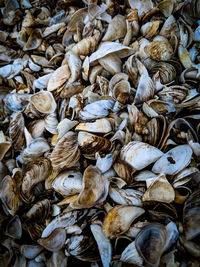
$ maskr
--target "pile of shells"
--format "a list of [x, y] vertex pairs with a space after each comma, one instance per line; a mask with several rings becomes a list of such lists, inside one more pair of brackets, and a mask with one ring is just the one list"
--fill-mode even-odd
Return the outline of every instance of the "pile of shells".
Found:
[[199, 266], [200, 256], [200, 83], [200, 0], [128, 0], [124, 1], [110, 0], [0, 0], [0, 203], [0, 266], [48, 267], [83, 266], [99, 267], [148, 266], [152, 267], [163, 266]]

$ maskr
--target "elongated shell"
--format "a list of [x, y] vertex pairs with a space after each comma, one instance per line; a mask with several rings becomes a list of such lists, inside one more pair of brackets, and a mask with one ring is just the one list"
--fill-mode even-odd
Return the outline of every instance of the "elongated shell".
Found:
[[117, 205], [110, 210], [105, 217], [102, 225], [102, 229], [105, 236], [109, 239], [115, 238], [115, 237], [119, 236], [128, 230], [132, 222], [141, 215], [145, 212], [144, 209], [138, 207], [132, 206], [121, 205]]
[[192, 149], [187, 145], [181, 145], [177, 146], [166, 153], [158, 160], [156, 162], [153, 166], [152, 171], [156, 173], [162, 173], [166, 174], [173, 175], [177, 173], [183, 169], [188, 166], [191, 160], [192, 154]]
[[101, 174], [101, 172], [97, 169], [99, 168], [89, 165], [91, 166], [88, 166], [83, 175], [83, 186], [81, 191], [78, 197], [71, 205], [73, 208], [77, 208], [79, 209], [84, 208], [88, 208], [102, 203], [106, 198], [108, 194], [109, 187], [109, 183], [108, 178]]
[[163, 155], [163, 152], [158, 149], [157, 148], [150, 145], [149, 144], [137, 141], [132, 141], [134, 142], [129, 142], [127, 145], [122, 148], [120, 155], [121, 160], [125, 161], [127, 163], [132, 166], [135, 170], [140, 170], [144, 168], [154, 162], [158, 159]]
[[22, 192], [23, 198], [28, 201], [31, 201], [33, 196], [32, 195], [32, 190], [35, 185], [40, 182], [45, 180], [51, 173], [52, 169], [50, 160], [46, 158], [40, 158], [32, 162], [31, 162], [27, 165], [26, 170], [26, 172], [22, 182], [21, 190]]
[[77, 135], [77, 134], [71, 131], [69, 132], [68, 132], [59, 140], [51, 154], [50, 159], [52, 163], [53, 168], [60, 170], [72, 167], [73, 166], [78, 162], [80, 156], [80, 152], [78, 148]]
[[102, 228], [101, 226], [96, 224], [92, 224], [90, 227], [90, 228], [95, 239], [97, 243], [99, 251], [100, 256], [104, 267], [106, 267], [110, 266], [110, 264], [112, 256], [112, 249], [110, 241], [105, 237], [103, 233]]
[[106, 118], [101, 118], [103, 119], [98, 119], [94, 122], [88, 123], [80, 123], [76, 126], [75, 130], [78, 131], [84, 131], [94, 133], [107, 133], [111, 132], [113, 127], [112, 122], [112, 121]]
[[70, 77], [70, 71], [68, 65], [66, 64], [56, 69], [52, 75], [50, 77], [48, 82], [47, 89], [49, 91], [53, 91], [60, 88]]
[[12, 142], [14, 149], [19, 150], [23, 147], [25, 142], [24, 133], [24, 128], [25, 124], [24, 122], [24, 118], [21, 112], [17, 112], [19, 113], [13, 113], [12, 116], [12, 120], [10, 121], [9, 130], [9, 135], [12, 140]]

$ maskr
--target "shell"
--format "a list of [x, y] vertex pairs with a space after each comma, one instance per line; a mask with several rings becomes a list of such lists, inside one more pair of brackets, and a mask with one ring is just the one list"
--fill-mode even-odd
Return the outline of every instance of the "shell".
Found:
[[53, 91], [57, 89], [59, 89], [67, 82], [70, 77], [71, 74], [69, 68], [67, 64], [64, 65], [56, 69], [50, 77], [48, 82], [47, 89], [49, 91]]
[[[157, 160], [163, 155], [163, 152], [158, 149], [157, 148], [150, 145], [149, 144], [137, 141], [132, 141], [134, 142], [130, 142], [121, 149], [120, 156], [121, 160], [130, 165], [136, 170], [140, 170], [144, 168]], [[141, 159], [142, 157], [142, 161]]]
[[10, 149], [11, 145], [11, 140], [5, 136], [3, 132], [1, 130], [0, 132], [0, 160], [2, 160], [9, 149]]
[[110, 119], [104, 118], [100, 119], [98, 119], [94, 122], [88, 123], [80, 123], [76, 126], [75, 130], [78, 131], [85, 131], [93, 133], [108, 133], [112, 131], [113, 127], [113, 123]]
[[46, 249], [52, 252], [54, 252], [58, 251], [64, 246], [66, 238], [66, 233], [64, 229], [62, 228], [56, 228], [48, 237], [44, 238], [40, 238], [38, 241], [38, 243]]
[[26, 170], [25, 175], [23, 178], [21, 189], [21, 193], [26, 201], [32, 201], [33, 197], [33, 195], [32, 191], [35, 185], [40, 182], [45, 180], [51, 173], [52, 169], [50, 160], [46, 158], [40, 158], [32, 162], [31, 162], [26, 166]]
[[112, 255], [112, 248], [109, 240], [105, 237], [103, 233], [102, 228], [101, 226], [96, 224], [92, 224], [90, 227], [92, 233], [96, 241], [98, 246], [99, 252], [101, 259], [102, 262], [104, 267], [109, 266], [110, 266]]
[[52, 73], [48, 73], [50, 74], [47, 74], [38, 78], [39, 79], [35, 79], [33, 83], [33, 86], [40, 89], [44, 89], [48, 87], [47, 86], [51, 76], [52, 76]]
[[115, 73], [120, 73], [122, 69], [122, 62], [120, 58], [117, 54], [113, 53], [109, 54], [99, 59], [98, 61], [103, 68], [113, 75], [117, 74]]
[[95, 167], [90, 165], [86, 169], [83, 175], [83, 184], [82, 189], [79, 195], [76, 200], [72, 203], [71, 202], [71, 207], [80, 209], [84, 208], [88, 208], [101, 203], [104, 202], [108, 194], [109, 186], [109, 182], [107, 178], [108, 177], [103, 176], [99, 170]]
[[125, 249], [122, 253], [121, 256], [120, 261], [125, 262], [129, 264], [134, 264], [139, 266], [143, 266], [143, 260], [138, 253], [135, 245], [135, 241], [134, 241], [130, 243]]
[[78, 122], [77, 121], [73, 121], [66, 118], [62, 120], [61, 120], [57, 126], [58, 135], [58, 139], [60, 139], [70, 130], [78, 124]]
[[44, 200], [38, 202], [34, 204], [26, 214], [26, 217], [32, 221], [36, 221], [37, 220], [38, 222], [42, 222], [49, 216], [51, 204], [49, 200], [48, 199], [44, 199]]
[[74, 132], [70, 131], [69, 131], [60, 139], [53, 150], [51, 154], [50, 159], [52, 163], [53, 168], [55, 168], [58, 170], [62, 170], [68, 168], [69, 168], [75, 165], [79, 159], [80, 155], [80, 150], [79, 152], [78, 145], [77, 136]]
[[165, 41], [152, 41], [144, 47], [144, 50], [151, 59], [159, 61], [161, 60], [164, 61], [170, 60], [173, 55], [173, 50], [169, 42]]
[[49, 132], [53, 134], [57, 134], [58, 132], [57, 128], [58, 124], [57, 116], [56, 112], [55, 112], [48, 114], [45, 118], [44, 123], [45, 121], [45, 129]]
[[117, 205], [114, 207], [108, 212], [103, 221], [102, 228], [104, 235], [109, 239], [115, 238], [115, 237], [119, 236], [127, 231], [134, 220], [140, 216], [145, 212], [143, 208], [132, 206], [121, 205]]
[[67, 196], [76, 194], [81, 192], [82, 186], [82, 175], [79, 171], [67, 170], [62, 172], [54, 179], [54, 180], [52, 184], [53, 189], [65, 197]]
[[114, 41], [125, 36], [127, 30], [125, 17], [121, 15], [116, 15], [110, 22], [108, 26], [108, 28], [102, 40], [103, 41]]
[[31, 95], [25, 94], [20, 94], [15, 93], [11, 94], [8, 94], [5, 99], [4, 101], [7, 107], [11, 110], [16, 112], [23, 111], [26, 107], [28, 105], [29, 101]]
[[16, 215], [10, 220], [9, 221], [6, 227], [5, 234], [10, 237], [14, 239], [20, 239], [22, 235], [22, 228], [21, 221], [18, 215]]
[[112, 53], [116, 53], [119, 57], [119, 58], [123, 58], [129, 56], [134, 52], [131, 48], [127, 46], [123, 46], [122, 44], [114, 42], [104, 42], [100, 44], [98, 49], [90, 56], [90, 64], [96, 63], [95, 62], [95, 61], [103, 57]]
[[36, 159], [41, 156], [46, 152], [49, 151], [50, 147], [46, 139], [40, 137], [31, 141], [28, 145], [23, 151], [21, 154], [21, 156], [23, 163], [27, 163], [35, 159]]
[[80, 111], [79, 117], [84, 120], [95, 119], [104, 117], [108, 115], [109, 114], [109, 110], [113, 108], [114, 104], [114, 101], [112, 100], [99, 100], [87, 105], [83, 108], [83, 111]]
[[162, 173], [170, 175], [172, 175], [176, 174], [183, 169], [188, 166], [191, 160], [192, 154], [192, 149], [187, 145], [181, 145], [177, 146], [166, 153], [159, 159], [157, 160], [153, 166], [152, 171], [156, 173]]
[[83, 218], [87, 213], [87, 210], [74, 210], [70, 211], [66, 211], [59, 215], [50, 222], [46, 227], [42, 233], [41, 238], [45, 238], [49, 236], [55, 229], [60, 228], [65, 228], [73, 225]]
[[0, 198], [2, 202], [4, 211], [8, 215], [14, 216], [18, 210], [20, 205], [20, 201], [19, 196], [17, 185], [15, 180], [10, 177], [12, 176], [6, 175], [3, 179], [0, 184]]
[[35, 94], [30, 97], [30, 103], [33, 104], [36, 109], [40, 112], [46, 114], [53, 113], [55, 111], [56, 107], [56, 103], [52, 94], [50, 93], [52, 92], [42, 91], [40, 92]]
[[31, 33], [31, 35], [30, 35], [26, 44], [23, 49], [25, 51], [29, 51], [35, 49], [37, 49], [40, 45], [42, 41], [42, 33], [40, 29], [34, 29]]
[[142, 203], [141, 199], [143, 194], [139, 191], [132, 189], [117, 189], [119, 188], [110, 187], [109, 191], [109, 195], [110, 197], [115, 203], [123, 205], [132, 205], [140, 207], [142, 207]]
[[94, 159], [96, 152], [99, 152], [100, 155], [104, 154], [108, 154], [112, 152], [114, 148], [114, 144], [112, 142], [105, 138], [101, 137], [85, 132], [82, 132], [82, 131], [78, 133], [78, 142], [80, 149], [84, 156], [85, 157], [90, 159]]
[[171, 203], [175, 198], [175, 192], [173, 188], [169, 182], [167, 180], [165, 176], [160, 174], [158, 177], [150, 179], [153, 181], [150, 182], [150, 180], [149, 178], [146, 182], [147, 182], [150, 183], [150, 184], [145, 192], [142, 198], [143, 201], [157, 201], [167, 203]]

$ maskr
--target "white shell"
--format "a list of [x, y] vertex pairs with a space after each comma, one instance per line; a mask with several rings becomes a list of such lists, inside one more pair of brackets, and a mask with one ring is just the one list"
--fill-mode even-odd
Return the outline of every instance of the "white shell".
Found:
[[191, 160], [192, 154], [192, 150], [189, 145], [181, 145], [177, 146], [166, 153], [158, 160], [157, 160], [152, 169], [153, 172], [158, 173], [162, 173], [170, 175], [173, 175], [177, 173], [183, 169], [188, 166]]
[[129, 142], [127, 145], [122, 148], [120, 156], [122, 160], [129, 164], [136, 170], [140, 170], [144, 168], [157, 160], [163, 155], [163, 152], [158, 149], [157, 148], [150, 145], [149, 144], [138, 141], [132, 141], [134, 142]]

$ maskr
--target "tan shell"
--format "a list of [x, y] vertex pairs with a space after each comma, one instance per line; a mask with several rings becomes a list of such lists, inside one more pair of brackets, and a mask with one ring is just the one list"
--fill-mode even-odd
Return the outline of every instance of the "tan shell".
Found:
[[10, 140], [7, 138], [6, 137], [3, 132], [4, 131], [0, 131], [0, 159], [1, 161], [4, 157], [4, 156], [11, 146], [11, 140]]
[[23, 49], [25, 51], [29, 51], [35, 49], [37, 49], [40, 45], [42, 41], [42, 33], [40, 29], [34, 29], [29, 37], [27, 42]]
[[82, 131], [78, 133], [78, 142], [80, 149], [85, 157], [90, 159], [94, 159], [95, 153], [99, 151], [100, 155], [106, 153], [104, 154], [108, 154], [112, 152], [114, 148], [114, 144], [112, 142], [105, 138], [101, 137], [85, 132], [82, 132]]
[[142, 198], [143, 201], [157, 201], [166, 203], [170, 203], [174, 201], [175, 196], [175, 192], [173, 188], [166, 178], [165, 175], [160, 174], [159, 176], [155, 178], [151, 178], [146, 181], [148, 183], [149, 183], [151, 179], [151, 183], [149, 187], [147, 189]]
[[108, 26], [108, 28], [102, 40], [103, 41], [114, 41], [125, 36], [127, 30], [125, 17], [121, 15], [116, 15], [111, 21]]
[[68, 65], [64, 65], [56, 69], [50, 77], [49, 82], [48, 80], [47, 90], [49, 91], [53, 91], [57, 89], [60, 89], [61, 86], [65, 84], [70, 77], [71, 74], [69, 69]]
[[69, 132], [68, 132], [59, 140], [51, 154], [50, 159], [52, 163], [53, 168], [55, 168], [59, 170], [65, 169], [74, 166], [79, 159], [80, 155], [80, 152], [78, 148], [77, 135], [77, 134], [71, 131]]
[[122, 68], [122, 62], [120, 58], [117, 54], [113, 53], [110, 54], [105, 56], [99, 59], [98, 61], [103, 68], [107, 70], [107, 71], [113, 75], [117, 74], [115, 73], [120, 73]]
[[56, 107], [56, 103], [53, 96], [51, 92], [46, 91], [42, 91], [40, 92], [35, 94], [30, 97], [30, 101], [39, 112], [46, 114], [53, 113], [55, 111]]
[[91, 165], [87, 167], [88, 168], [84, 171], [83, 178], [83, 187], [77, 199], [72, 203], [71, 202], [71, 207], [80, 209], [84, 208], [88, 208], [104, 202], [107, 197], [109, 188], [109, 183], [108, 178], [101, 174], [101, 173], [98, 169], [98, 168]]
[[173, 55], [173, 51], [172, 47], [169, 42], [165, 41], [152, 41], [144, 47], [144, 50], [150, 58], [155, 60], [160, 61], [160, 60], [165, 61], [170, 60]]
[[36, 120], [32, 121], [28, 126], [28, 129], [33, 138], [35, 139], [39, 137], [42, 137], [45, 130], [45, 121], [42, 119], [38, 119], [40, 120]]
[[114, 207], [108, 212], [103, 221], [102, 228], [104, 235], [109, 239], [115, 238], [115, 237], [119, 236], [128, 230], [133, 221], [145, 212], [145, 210], [141, 208], [133, 206], [129, 206], [123, 205], [125, 206], [119, 205], [117, 205]]

